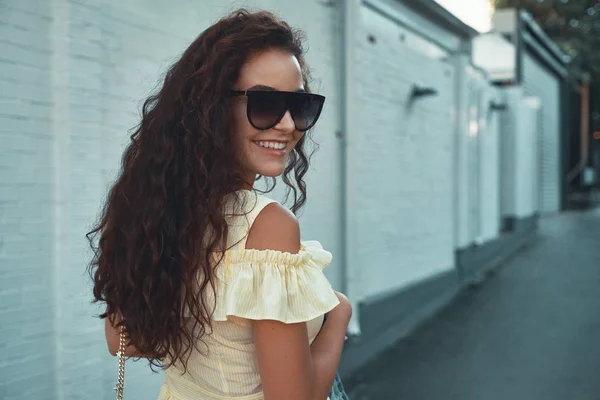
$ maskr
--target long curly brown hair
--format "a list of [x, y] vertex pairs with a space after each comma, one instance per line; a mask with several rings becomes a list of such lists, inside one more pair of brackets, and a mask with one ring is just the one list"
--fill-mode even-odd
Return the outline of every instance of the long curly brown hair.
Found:
[[[211, 327], [212, 310], [202, 295], [210, 287], [214, 290], [214, 268], [223, 254], [228, 230], [222, 206], [224, 196], [241, 188], [244, 184], [237, 165], [231, 129], [232, 100], [230, 93], [244, 63], [254, 52], [274, 48], [290, 52], [297, 58], [302, 69], [305, 87], [308, 92], [309, 73], [304, 59], [303, 34], [269, 12], [251, 12], [241, 9], [222, 19], [202, 33], [185, 51], [181, 57], [168, 71], [161, 88], [144, 102], [141, 119], [122, 158], [122, 170], [110, 191], [99, 222], [86, 236], [95, 254], [88, 268], [93, 281], [94, 302], [106, 302], [106, 311], [99, 316], [125, 329], [131, 344], [150, 361], [151, 366], [164, 367], [180, 362], [185, 365], [192, 348]], [[309, 158], [304, 149], [309, 136], [304, 135], [290, 155], [283, 179], [294, 197], [293, 212], [299, 210], [307, 200], [303, 178], [308, 169]], [[190, 316], [194, 324], [185, 323]]]

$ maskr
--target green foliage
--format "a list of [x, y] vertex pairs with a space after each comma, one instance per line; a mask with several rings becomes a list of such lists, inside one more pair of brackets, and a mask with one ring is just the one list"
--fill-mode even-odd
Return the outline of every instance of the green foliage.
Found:
[[592, 81], [600, 82], [600, 0], [491, 0], [496, 9], [509, 8], [518, 8], [528, 11], [542, 28], [559, 46], [566, 54], [573, 57], [569, 67], [572, 78], [580, 79], [586, 71], [591, 75]]

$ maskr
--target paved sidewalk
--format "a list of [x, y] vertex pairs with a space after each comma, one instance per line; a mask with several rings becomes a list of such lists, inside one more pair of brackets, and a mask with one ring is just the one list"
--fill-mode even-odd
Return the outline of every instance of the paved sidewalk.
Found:
[[542, 218], [539, 237], [532, 246], [520, 253], [481, 286], [463, 293], [437, 316], [345, 382], [351, 400], [447, 400], [600, 400], [600, 211], [594, 210]]

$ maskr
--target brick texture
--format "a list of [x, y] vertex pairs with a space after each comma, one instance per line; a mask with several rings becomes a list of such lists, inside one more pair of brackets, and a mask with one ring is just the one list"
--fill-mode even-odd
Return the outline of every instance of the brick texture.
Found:
[[[220, 16], [235, 8], [220, 1], [162, 0], [125, 2], [77, 0], [22, 1], [8, 0], [0, 2], [0, 190], [0, 356], [0, 400], [37, 399], [83, 400], [113, 399], [117, 360], [108, 354], [101, 321], [93, 316], [101, 310], [91, 304], [91, 286], [84, 270], [90, 257], [85, 235], [95, 220], [109, 185], [118, 170], [121, 154], [129, 139], [128, 132], [137, 122], [141, 103], [159, 81], [166, 69], [193, 39]], [[336, 255], [341, 247], [339, 198], [340, 152], [336, 134], [340, 125], [337, 71], [339, 67], [339, 10], [319, 1], [281, 3], [267, 0], [250, 2], [243, 5], [274, 10], [291, 23], [306, 30], [309, 40], [308, 60], [313, 68], [315, 90], [327, 96], [327, 105], [314, 137], [321, 146], [309, 178], [309, 203], [301, 217], [304, 238], [319, 240]], [[127, 365], [126, 398], [156, 398], [162, 374], [152, 374], [144, 361], [133, 363]], [[339, 266], [336, 260], [327, 273], [334, 284], [339, 281]]]
[[52, 91], [46, 85], [51, 80], [49, 51], [50, 6], [44, 2], [36, 8], [14, 1], [7, 1], [0, 4], [0, 84], [0, 194], [0, 353], [2, 357], [0, 363], [0, 399], [38, 399], [51, 398], [56, 391], [55, 368], [47, 368], [56, 364], [55, 342], [56, 342], [53, 262], [55, 251], [53, 215], [54, 192], [52, 118]]
[[[358, 125], [356, 136], [350, 139], [356, 162], [348, 172], [356, 183], [355, 198], [355, 225], [356, 245], [352, 250], [353, 279], [350, 283], [352, 297], [355, 301], [387, 291], [400, 289], [430, 276], [453, 268], [453, 129], [452, 116], [454, 96], [454, 67], [433, 57], [426, 47], [429, 43], [421, 44], [422, 52], [409, 47], [411, 34], [369, 10], [363, 9], [362, 25], [358, 34], [357, 66], [356, 81], [360, 114], [356, 117]], [[409, 101], [413, 84], [434, 88], [438, 95], [419, 98], [413, 104]]]
[[[469, 138], [469, 104], [483, 109], [494, 91], [481, 81], [475, 85], [480, 100], [471, 100], [465, 75], [469, 57], [454, 56], [414, 33], [428, 22], [409, 14], [397, 1], [385, 0], [380, 5], [414, 28], [408, 31], [377, 13], [362, 11], [356, 33], [355, 89], [355, 134], [347, 138], [353, 164], [343, 173], [340, 144], [336, 134], [341, 130], [341, 2], [316, 0], [298, 1], [257, 0], [229, 4], [220, 0], [130, 0], [126, 2], [79, 0], [2, 0], [0, 4], [0, 326], [0, 400], [41, 399], [88, 400], [113, 399], [117, 360], [108, 354], [98, 307], [91, 305], [91, 284], [84, 271], [91, 255], [84, 235], [95, 221], [106, 192], [118, 171], [121, 155], [138, 120], [141, 103], [160, 81], [163, 73], [193, 39], [220, 16], [241, 5], [274, 10], [293, 25], [306, 30], [309, 41], [308, 61], [313, 69], [313, 90], [327, 96], [325, 110], [313, 136], [320, 146], [308, 176], [309, 200], [301, 216], [302, 238], [319, 240], [335, 257], [326, 273], [335, 287], [340, 287], [342, 242], [341, 177], [346, 172], [352, 198], [349, 270], [349, 295], [355, 304], [366, 298], [407, 287], [433, 275], [454, 269], [454, 250], [478, 238], [491, 240], [498, 231], [498, 206], [504, 215], [525, 215], [535, 210], [535, 172], [517, 180], [539, 156], [527, 150], [536, 137], [516, 136], [519, 129], [535, 123], [532, 108], [523, 115], [509, 112], [486, 119], [478, 113], [478, 139]], [[161, 374], [152, 374], [144, 361], [127, 363], [125, 398], [155, 399], [162, 380]], [[450, 47], [458, 46], [458, 40], [444, 33], [441, 27], [427, 26], [428, 32]], [[408, 101], [414, 84], [435, 89], [438, 94]], [[523, 91], [519, 88], [505, 93], [510, 109], [520, 109]], [[273, 195], [282, 200], [281, 182]], [[495, 129], [497, 121], [504, 126], [500, 135]], [[544, 136], [544, 147], [553, 144]]]

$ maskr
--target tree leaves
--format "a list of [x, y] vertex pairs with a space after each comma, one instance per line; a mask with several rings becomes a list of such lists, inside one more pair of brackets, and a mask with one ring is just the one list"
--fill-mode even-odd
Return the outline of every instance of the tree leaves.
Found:
[[579, 80], [588, 71], [594, 81], [600, 81], [600, 26], [600, 0], [491, 0], [496, 9], [509, 8], [520, 8], [528, 11], [540, 26], [572, 60], [569, 67], [571, 77]]

